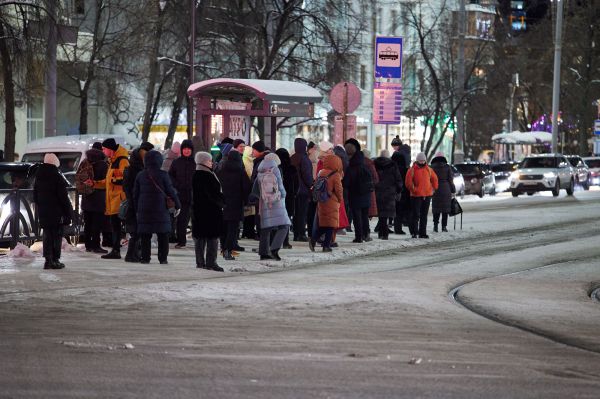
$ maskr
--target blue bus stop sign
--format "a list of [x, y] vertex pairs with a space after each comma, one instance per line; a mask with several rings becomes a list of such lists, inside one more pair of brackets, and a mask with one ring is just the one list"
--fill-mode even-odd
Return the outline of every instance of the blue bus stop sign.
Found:
[[600, 135], [600, 120], [595, 120], [594, 125], [594, 134], [596, 135]]
[[375, 80], [386, 79], [401, 79], [402, 75], [402, 37], [391, 37], [377, 36], [375, 46]]

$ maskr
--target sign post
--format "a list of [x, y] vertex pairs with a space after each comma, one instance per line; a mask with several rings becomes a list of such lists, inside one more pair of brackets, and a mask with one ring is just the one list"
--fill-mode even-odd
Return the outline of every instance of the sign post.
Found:
[[399, 124], [401, 120], [402, 92], [402, 57], [403, 41], [401, 37], [391, 37], [377, 36], [375, 44], [374, 77], [373, 100], [373, 124], [386, 124], [385, 139], [385, 145], [387, 150], [389, 143], [389, 124]]

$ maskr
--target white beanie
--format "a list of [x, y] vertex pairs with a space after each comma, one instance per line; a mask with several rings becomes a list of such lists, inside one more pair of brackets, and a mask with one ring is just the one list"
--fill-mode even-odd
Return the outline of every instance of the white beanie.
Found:
[[333, 149], [334, 145], [331, 143], [327, 141], [324, 140], [320, 142], [319, 147], [320, 151], [322, 152], [326, 152]]
[[60, 166], [60, 162], [56, 155], [53, 153], [46, 153], [44, 157], [44, 163], [46, 164], [50, 164], [55, 166], [58, 167]]
[[426, 155], [422, 152], [421, 152], [417, 154], [416, 161], [426, 161], [427, 159]]
[[197, 152], [195, 156], [195, 163], [198, 165], [202, 165], [206, 166], [205, 163], [210, 160], [212, 160], [212, 157], [210, 153], [204, 152]]
[[435, 153], [435, 157], [445, 157], [443, 152], [442, 151], [438, 151]]
[[279, 157], [276, 153], [268, 153], [264, 158], [264, 160], [271, 160], [275, 161], [276, 165], [279, 166], [281, 165], [281, 161]]

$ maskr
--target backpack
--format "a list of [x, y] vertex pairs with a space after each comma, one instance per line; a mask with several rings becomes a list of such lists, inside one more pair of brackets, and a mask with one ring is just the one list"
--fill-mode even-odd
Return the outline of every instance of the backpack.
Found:
[[90, 180], [94, 181], [94, 176], [93, 163], [86, 159], [81, 162], [75, 175], [75, 183], [76, 189], [78, 193], [84, 195], [88, 195], [94, 192], [93, 186], [89, 186], [85, 184], [85, 181]]
[[362, 195], [370, 193], [374, 191], [373, 177], [370, 171], [367, 166], [363, 163], [359, 168], [358, 177], [358, 192]]
[[277, 201], [281, 200], [281, 194], [276, 176], [272, 169], [268, 169], [263, 172], [260, 181], [260, 193], [262, 201], [269, 207], [267, 208], [272, 208], [273, 203]]
[[327, 186], [328, 178], [334, 175], [338, 171], [334, 171], [327, 175], [328, 176], [323, 176], [319, 175], [316, 180], [312, 187], [312, 198], [313, 202], [319, 202], [323, 203], [328, 201], [332, 195], [327, 191]]

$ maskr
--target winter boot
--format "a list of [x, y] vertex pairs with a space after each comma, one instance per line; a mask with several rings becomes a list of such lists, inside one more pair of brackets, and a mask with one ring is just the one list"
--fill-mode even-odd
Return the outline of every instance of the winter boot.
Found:
[[446, 227], [442, 227], [442, 232], [448, 232], [447, 228]]
[[433, 231], [437, 233], [438, 231], [439, 233], [438, 228], [438, 224], [436, 224], [438, 223], [434, 224]]
[[102, 259], [121, 259], [120, 252], [115, 250], [113, 250], [107, 254], [101, 256]]
[[224, 251], [223, 252], [223, 258], [226, 260], [235, 260], [235, 258], [230, 250], [226, 250]]
[[273, 250], [272, 252], [272, 256], [276, 261], [280, 261], [282, 260], [279, 256], [279, 254], [278, 256], [279, 250]]

